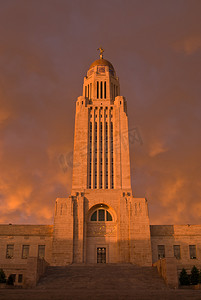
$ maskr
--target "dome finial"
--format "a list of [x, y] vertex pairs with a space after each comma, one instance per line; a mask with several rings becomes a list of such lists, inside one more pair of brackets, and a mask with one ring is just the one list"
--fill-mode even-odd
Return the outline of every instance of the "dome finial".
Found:
[[104, 49], [102, 47], [98, 47], [100, 48], [96, 49], [100, 51], [100, 59], [103, 59], [103, 55]]

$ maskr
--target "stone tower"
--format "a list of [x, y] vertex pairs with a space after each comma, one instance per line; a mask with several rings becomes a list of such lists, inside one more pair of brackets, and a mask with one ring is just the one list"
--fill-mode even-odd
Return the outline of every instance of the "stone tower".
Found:
[[133, 197], [131, 187], [129, 147], [127, 105], [126, 99], [120, 95], [120, 89], [119, 80], [112, 64], [103, 58], [103, 49], [100, 48], [100, 58], [92, 63], [84, 80], [82, 96], [78, 97], [76, 104], [74, 143], [72, 189], [71, 195], [67, 198], [57, 198], [55, 208], [53, 251], [53, 257], [52, 264], [57, 265], [65, 265], [69, 263], [132, 263], [140, 265], [151, 265], [151, 251], [149, 217], [146, 199]]

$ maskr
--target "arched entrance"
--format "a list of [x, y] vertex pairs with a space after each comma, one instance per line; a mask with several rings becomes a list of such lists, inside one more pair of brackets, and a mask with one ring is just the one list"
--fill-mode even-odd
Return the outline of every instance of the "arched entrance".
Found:
[[86, 257], [87, 263], [112, 263], [117, 262], [117, 222], [116, 215], [115, 211], [106, 204], [100, 203], [90, 208], [88, 212], [87, 227], [87, 242]]

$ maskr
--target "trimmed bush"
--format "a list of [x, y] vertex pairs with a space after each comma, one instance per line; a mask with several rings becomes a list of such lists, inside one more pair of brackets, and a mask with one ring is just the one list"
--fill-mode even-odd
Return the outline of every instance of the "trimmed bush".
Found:
[[0, 269], [0, 283], [6, 283], [6, 276], [3, 270], [4, 269]]
[[180, 285], [189, 285], [190, 284], [189, 277], [185, 269], [183, 268], [181, 272], [180, 273], [179, 282], [180, 280]]
[[191, 271], [191, 276], [190, 277], [192, 286], [193, 285], [197, 285], [199, 282], [199, 274], [200, 276], [198, 268], [195, 266], [194, 265]]
[[7, 285], [14, 285], [14, 279], [12, 274], [10, 274], [7, 280]]

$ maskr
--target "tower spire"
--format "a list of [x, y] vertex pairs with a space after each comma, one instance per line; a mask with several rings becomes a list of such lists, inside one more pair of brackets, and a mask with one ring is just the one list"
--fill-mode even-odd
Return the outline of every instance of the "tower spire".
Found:
[[102, 47], [98, 47], [100, 48], [96, 49], [100, 51], [100, 55], [99, 53], [100, 56], [100, 59], [103, 59], [103, 55], [104, 49]]

